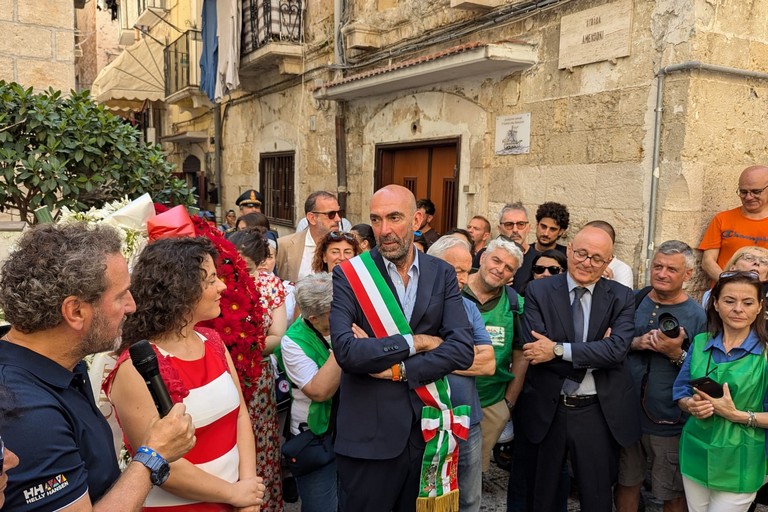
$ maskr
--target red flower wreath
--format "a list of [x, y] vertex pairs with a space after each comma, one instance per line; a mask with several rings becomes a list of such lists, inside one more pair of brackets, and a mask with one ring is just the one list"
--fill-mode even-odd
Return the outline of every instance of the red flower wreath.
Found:
[[218, 318], [199, 323], [199, 326], [212, 328], [218, 332], [229, 350], [241, 381], [245, 402], [249, 403], [255, 391], [261, 371], [261, 362], [265, 341], [263, 329], [263, 312], [258, 291], [247, 269], [244, 261], [231, 242], [225, 239], [219, 230], [214, 228], [199, 216], [192, 216], [196, 235], [209, 238], [219, 253], [217, 264], [217, 273], [227, 286], [221, 297], [221, 314]]

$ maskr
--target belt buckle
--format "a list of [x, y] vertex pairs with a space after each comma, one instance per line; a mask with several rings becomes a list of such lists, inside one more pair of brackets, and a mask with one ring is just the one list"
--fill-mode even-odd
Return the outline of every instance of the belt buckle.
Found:
[[576, 406], [576, 404], [569, 404], [568, 401], [569, 396], [567, 395], [562, 395], [562, 402], [564, 406], [571, 408], [575, 408]]

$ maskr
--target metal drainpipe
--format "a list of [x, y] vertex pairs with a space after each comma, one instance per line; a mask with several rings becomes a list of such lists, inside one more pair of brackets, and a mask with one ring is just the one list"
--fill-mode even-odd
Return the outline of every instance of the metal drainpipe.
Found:
[[215, 179], [219, 195], [219, 206], [223, 204], [223, 195], [224, 191], [221, 176], [222, 168], [222, 164], [221, 160], [222, 156], [222, 142], [221, 144], [222, 130], [221, 105], [220, 103], [216, 103], [213, 110], [214, 120], [214, 169]]
[[657, 93], [655, 113], [655, 122], [653, 138], [652, 169], [652, 184], [649, 204], [648, 225], [648, 235], [644, 277], [646, 285], [650, 283], [650, 263], [655, 248], [656, 214], [659, 179], [660, 173], [659, 169], [660, 139], [662, 124], [664, 77], [669, 74], [676, 72], [694, 69], [758, 79], [768, 80], [768, 73], [754, 71], [724, 66], [703, 63], [699, 61], [689, 61], [661, 68], [657, 74]]
[[[339, 205], [342, 210], [346, 210], [348, 193], [347, 184], [346, 147], [347, 143], [346, 130], [346, 101], [337, 101], [336, 107], [335, 128], [336, 159], [337, 175], [337, 193]], [[345, 0], [334, 0], [334, 60], [336, 65], [340, 65], [343, 63], [341, 42], [340, 37], [341, 23], [345, 7], [344, 4]]]

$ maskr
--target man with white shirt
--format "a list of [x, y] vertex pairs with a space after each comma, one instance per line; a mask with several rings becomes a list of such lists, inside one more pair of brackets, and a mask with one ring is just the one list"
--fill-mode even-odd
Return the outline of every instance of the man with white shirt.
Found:
[[308, 223], [308, 229], [278, 238], [277, 267], [277, 273], [282, 279], [295, 282], [312, 273], [311, 266], [317, 244], [320, 239], [331, 231], [339, 230], [339, 224], [344, 212], [340, 208], [336, 196], [326, 191], [315, 191], [309, 195], [305, 202], [305, 216]]

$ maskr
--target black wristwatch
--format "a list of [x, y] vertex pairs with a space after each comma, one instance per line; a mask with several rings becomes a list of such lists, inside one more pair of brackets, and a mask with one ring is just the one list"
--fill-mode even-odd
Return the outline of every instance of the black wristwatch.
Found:
[[168, 479], [170, 472], [170, 467], [167, 461], [155, 451], [142, 445], [133, 457], [133, 460], [142, 464], [150, 470], [150, 478], [153, 485], [161, 486]]
[[556, 343], [553, 349], [554, 356], [560, 358], [564, 355], [564, 347], [562, 343]]

